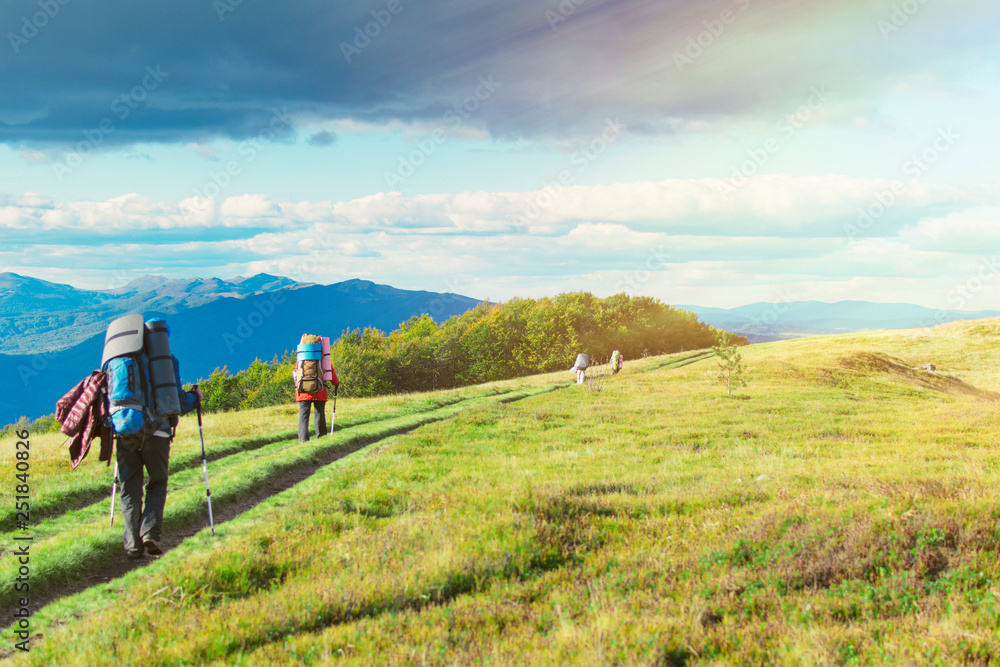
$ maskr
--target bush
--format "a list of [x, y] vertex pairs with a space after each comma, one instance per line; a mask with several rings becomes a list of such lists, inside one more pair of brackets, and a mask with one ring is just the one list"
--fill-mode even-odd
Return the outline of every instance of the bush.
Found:
[[50, 432], [59, 432], [61, 425], [55, 418], [54, 413], [32, 420], [25, 416], [21, 416], [15, 423], [9, 424], [0, 429], [0, 437], [14, 437], [18, 431], [27, 431], [34, 434], [40, 434]]
[[[346, 330], [331, 347], [331, 358], [342, 384], [340, 394], [361, 398], [392, 393], [442, 389], [507, 379], [568, 368], [580, 351], [599, 364], [616, 348], [628, 359], [714, 346], [717, 332], [691, 313], [668, 306], [651, 297], [631, 297], [622, 293], [601, 300], [590, 293], [565, 293], [552, 298], [532, 299], [515, 298], [501, 304], [483, 303], [438, 325], [429, 315], [413, 316], [388, 335], [374, 328]], [[284, 403], [294, 400], [291, 376], [295, 356], [288, 352], [268, 363], [258, 360], [234, 376], [225, 368], [217, 369], [201, 384], [206, 411], [234, 410]]]

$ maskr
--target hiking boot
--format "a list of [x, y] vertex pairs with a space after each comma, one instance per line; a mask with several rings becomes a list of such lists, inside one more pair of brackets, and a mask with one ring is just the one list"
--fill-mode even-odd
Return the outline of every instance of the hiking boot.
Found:
[[143, 543], [146, 550], [150, 555], [161, 555], [163, 551], [158, 541], [151, 539], [146, 538]]
[[127, 560], [131, 561], [135, 561], [140, 560], [145, 558], [145, 553], [143, 549], [138, 550], [128, 551], [126, 555]]

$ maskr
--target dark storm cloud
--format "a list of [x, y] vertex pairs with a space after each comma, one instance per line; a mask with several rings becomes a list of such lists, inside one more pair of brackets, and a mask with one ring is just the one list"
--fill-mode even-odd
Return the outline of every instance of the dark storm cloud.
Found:
[[[917, 59], [897, 53], [905, 39], [884, 40], [875, 26], [883, 11], [868, 0], [846, 0], [835, 7], [775, 0], [650, 1], [640, 0], [371, 0], [343, 4], [309, 1], [197, 0], [150, 2], [63, 0], [9, 0], [0, 5], [0, 89], [0, 142], [28, 146], [74, 145], [88, 132], [102, 144], [203, 141], [218, 137], [240, 139], [257, 134], [277, 109], [302, 118], [370, 122], [438, 120], [451, 108], [475, 95], [484, 79], [496, 82], [491, 95], [465, 122], [499, 137], [565, 137], [591, 130], [612, 116], [641, 133], [664, 134], [676, 131], [677, 121], [731, 114], [798, 94], [810, 84], [849, 72], [852, 88], [880, 88], [896, 72], [917, 70], [941, 51], [928, 43]], [[677, 53], [691, 55], [691, 38], [704, 42], [690, 63], [677, 60]], [[719, 23], [727, 11], [733, 20]]]
[[322, 147], [331, 145], [336, 142], [336, 135], [328, 131], [321, 131], [310, 136], [308, 143], [313, 146]]

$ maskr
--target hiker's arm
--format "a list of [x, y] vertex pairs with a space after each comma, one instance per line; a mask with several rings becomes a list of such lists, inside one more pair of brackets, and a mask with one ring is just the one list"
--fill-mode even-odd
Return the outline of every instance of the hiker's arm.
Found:
[[173, 360], [175, 375], [175, 379], [178, 392], [179, 401], [182, 415], [190, 412], [196, 409], [201, 403], [201, 393], [196, 384], [192, 391], [184, 391], [180, 378], [179, 369], [179, 362], [174, 355]]
[[201, 403], [201, 391], [196, 387], [189, 391], [180, 391], [179, 394], [181, 409], [181, 414], [186, 414], [196, 409]]

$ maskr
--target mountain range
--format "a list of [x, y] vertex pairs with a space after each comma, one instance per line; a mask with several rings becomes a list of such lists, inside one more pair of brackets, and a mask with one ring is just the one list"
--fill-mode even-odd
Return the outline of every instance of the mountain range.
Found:
[[[429, 313], [439, 322], [473, 308], [479, 300], [455, 294], [405, 290], [358, 279], [327, 285], [297, 282], [285, 277], [262, 274], [221, 279], [170, 279], [147, 275], [123, 285], [101, 290], [85, 290], [11, 273], [0, 273], [0, 376], [8, 380], [0, 399], [0, 424], [10, 423], [23, 415], [34, 418], [52, 412], [57, 399], [99, 364], [107, 323], [124, 314], [138, 312], [148, 317], [162, 317], [169, 323], [172, 350], [180, 361], [182, 378], [186, 383], [208, 377], [215, 368], [227, 367], [234, 374], [258, 358], [268, 360], [294, 348], [302, 332], [338, 337], [343, 330], [370, 326], [389, 332], [414, 315]], [[715, 327], [744, 335], [753, 343], [803, 336], [868, 330], [910, 328], [1000, 315], [1000, 311], [942, 311], [910, 304], [851, 301], [836, 302], [802, 301], [781, 303], [756, 303], [729, 309], [679, 305]]]
[[144, 276], [119, 287], [105, 290], [85, 290], [11, 273], [0, 273], [0, 354], [29, 354], [41, 350], [56, 350], [69, 348], [106, 329], [108, 322], [126, 313], [152, 311], [168, 315], [205, 305], [222, 298], [241, 298], [283, 289], [295, 289], [316, 286], [310, 283], [299, 283], [289, 278], [260, 274], [248, 278], [240, 276], [228, 279], [168, 279], [157, 276]]
[[108, 322], [130, 311], [167, 320], [172, 351], [179, 360], [182, 379], [187, 383], [208, 377], [215, 368], [227, 367], [234, 374], [259, 358], [268, 361], [288, 350], [294, 350], [302, 332], [338, 337], [343, 330], [371, 326], [389, 332], [414, 315], [429, 313], [439, 321], [464, 313], [479, 301], [458, 294], [403, 290], [356, 279], [330, 285], [306, 284], [264, 274], [248, 278], [176, 280], [147, 276], [115, 290], [88, 291], [8, 273], [0, 275], [0, 319], [6, 328], [0, 335], [1, 349], [18, 351], [14, 354], [0, 354], [0, 377], [8, 379], [5, 390], [0, 396], [0, 424], [13, 422], [21, 415], [33, 418], [53, 412], [56, 400], [99, 365]]

